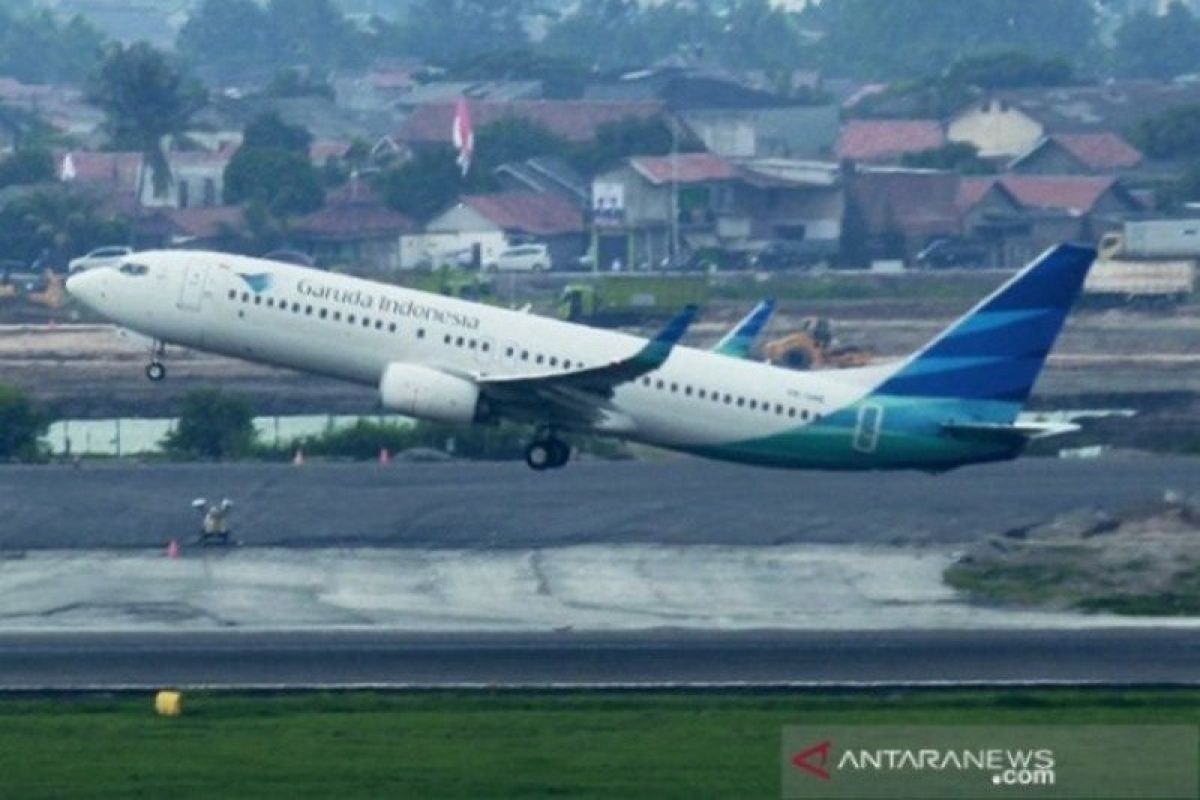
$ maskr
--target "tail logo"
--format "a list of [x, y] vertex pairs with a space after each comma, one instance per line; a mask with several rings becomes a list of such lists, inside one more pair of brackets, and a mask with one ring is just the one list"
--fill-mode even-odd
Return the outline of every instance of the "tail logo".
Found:
[[258, 294], [267, 291], [273, 287], [273, 276], [269, 273], [237, 273], [254, 293]]

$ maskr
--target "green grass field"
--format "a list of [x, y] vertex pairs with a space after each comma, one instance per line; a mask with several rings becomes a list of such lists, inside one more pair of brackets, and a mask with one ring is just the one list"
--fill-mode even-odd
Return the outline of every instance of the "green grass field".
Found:
[[473, 798], [539, 797], [778, 798], [781, 726], [799, 724], [852, 724], [1200, 723], [1200, 691], [1125, 692], [1040, 690], [1004, 692], [908, 692], [857, 694], [666, 694], [362, 693], [264, 696], [188, 694], [184, 717], [156, 718], [151, 696], [0, 699], [0, 798], [170, 797]]

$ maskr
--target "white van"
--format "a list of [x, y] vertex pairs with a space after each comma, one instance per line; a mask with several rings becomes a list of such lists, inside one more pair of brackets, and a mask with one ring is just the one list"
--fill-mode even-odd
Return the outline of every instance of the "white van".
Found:
[[502, 250], [493, 258], [484, 262], [483, 268], [488, 271], [543, 271], [550, 268], [550, 256], [546, 244], [522, 244], [509, 246]]

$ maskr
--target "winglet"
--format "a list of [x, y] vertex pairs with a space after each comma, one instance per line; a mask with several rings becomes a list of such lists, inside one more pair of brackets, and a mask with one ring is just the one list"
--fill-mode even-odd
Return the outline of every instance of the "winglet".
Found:
[[679, 342], [694, 320], [698, 313], [698, 306], [691, 304], [683, 309], [680, 314], [673, 318], [660, 333], [647, 343], [633, 358], [637, 365], [647, 371], [656, 369], [666, 361], [675, 345]]
[[713, 352], [737, 358], [748, 358], [758, 337], [774, 311], [775, 299], [765, 299], [759, 303], [732, 329], [712, 348]]

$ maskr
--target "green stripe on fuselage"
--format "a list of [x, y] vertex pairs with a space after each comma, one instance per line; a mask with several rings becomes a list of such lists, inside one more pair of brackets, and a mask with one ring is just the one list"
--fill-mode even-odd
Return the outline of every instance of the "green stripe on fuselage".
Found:
[[[972, 463], [1008, 460], [1020, 454], [1023, 446], [994, 442], [967, 441], [947, 434], [942, 427], [947, 422], [990, 422], [1007, 415], [1006, 404], [927, 398], [872, 396], [814, 422], [771, 436], [715, 445], [685, 447], [680, 449], [710, 458], [772, 467], [844, 470], [917, 469], [931, 471], [941, 471]], [[873, 433], [872, 416], [877, 414], [880, 421], [877, 436]]]

